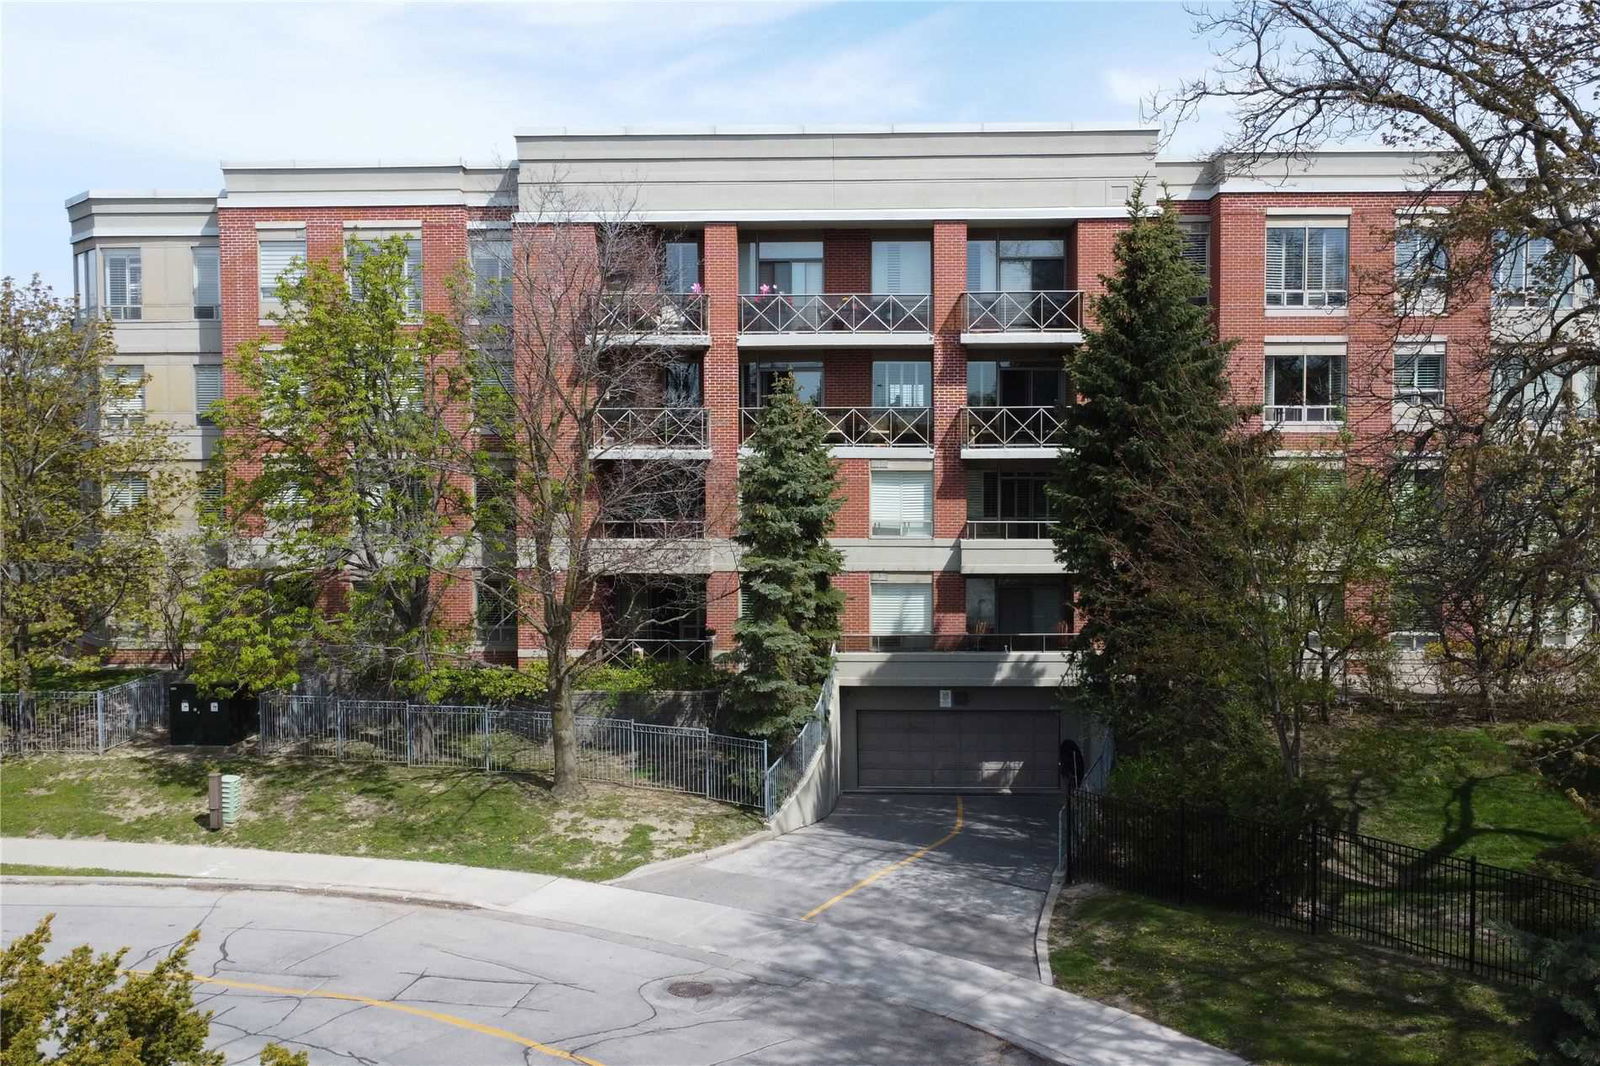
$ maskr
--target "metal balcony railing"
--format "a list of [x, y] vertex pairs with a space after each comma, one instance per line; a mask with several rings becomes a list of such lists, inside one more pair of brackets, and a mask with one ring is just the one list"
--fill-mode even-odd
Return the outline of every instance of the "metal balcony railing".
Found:
[[1041, 633], [965, 633], [911, 634], [847, 634], [840, 638], [838, 647], [841, 652], [1013, 652], [1065, 651], [1072, 636], [1067, 632], [1046, 632]]
[[712, 644], [710, 637], [665, 639], [630, 637], [603, 637], [597, 639], [591, 647], [591, 653], [602, 659], [625, 662], [638, 660], [708, 662], [711, 656]]
[[968, 447], [1056, 447], [1064, 427], [1062, 408], [1055, 406], [1015, 407], [1011, 406], [964, 407], [962, 414], [964, 444]]
[[[836, 445], [877, 446], [931, 446], [932, 434], [931, 408], [905, 407], [818, 407], [817, 412], [827, 421], [827, 442]], [[745, 408], [742, 413], [742, 423], [746, 437], [754, 429], [760, 415], [760, 408]]]
[[927, 295], [888, 294], [821, 294], [815, 295], [753, 294], [740, 296], [740, 331], [750, 333], [867, 333], [929, 333], [931, 297]]
[[1078, 291], [1047, 290], [1033, 292], [1009, 291], [969, 292], [965, 294], [965, 330], [971, 332], [1018, 333], [1075, 331], [1081, 328], [1082, 293]]
[[597, 334], [647, 334], [652, 335], [695, 334], [707, 332], [706, 297], [704, 293], [605, 292], [600, 294], [593, 329]]
[[601, 443], [605, 446], [629, 445], [663, 448], [704, 448], [708, 446], [708, 419], [706, 407], [684, 407], [655, 408], [603, 408], [598, 411], [597, 428]]
[[1029, 539], [1049, 539], [1052, 535], [1053, 521], [1048, 518], [1016, 519], [968, 519], [963, 536], [967, 539], [1002, 540]]
[[643, 539], [698, 538], [704, 535], [704, 519], [699, 517], [646, 517], [622, 519], [602, 519], [602, 527], [605, 537], [620, 539]]

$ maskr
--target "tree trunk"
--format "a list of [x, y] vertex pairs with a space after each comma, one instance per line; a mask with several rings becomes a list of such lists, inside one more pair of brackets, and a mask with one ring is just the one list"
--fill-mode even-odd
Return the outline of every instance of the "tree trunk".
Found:
[[549, 694], [552, 710], [552, 742], [554, 757], [554, 782], [551, 793], [561, 802], [571, 802], [582, 798], [585, 791], [579, 775], [579, 751], [572, 694], [566, 662], [566, 648], [551, 648], [546, 650], [549, 657]]

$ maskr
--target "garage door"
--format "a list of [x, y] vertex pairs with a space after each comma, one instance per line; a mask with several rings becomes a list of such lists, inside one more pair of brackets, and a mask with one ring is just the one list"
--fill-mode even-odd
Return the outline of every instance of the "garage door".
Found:
[[1055, 790], [1058, 786], [1059, 711], [1047, 710], [860, 710], [856, 713], [858, 786], [864, 788], [935, 788], [1001, 790]]

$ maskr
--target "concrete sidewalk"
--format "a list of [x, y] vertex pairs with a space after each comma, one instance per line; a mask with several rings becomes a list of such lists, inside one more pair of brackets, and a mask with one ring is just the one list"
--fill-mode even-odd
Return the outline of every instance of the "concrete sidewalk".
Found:
[[387, 894], [504, 911], [603, 940], [667, 944], [774, 967], [831, 984], [856, 988], [881, 1000], [918, 1008], [982, 1030], [1054, 1062], [1079, 1066], [1243, 1066], [1243, 1060], [1137, 1016], [977, 963], [901, 942], [713, 903], [541, 875], [432, 863], [199, 846], [23, 838], [0, 839], [0, 860], [16, 864], [125, 870], [305, 890]]

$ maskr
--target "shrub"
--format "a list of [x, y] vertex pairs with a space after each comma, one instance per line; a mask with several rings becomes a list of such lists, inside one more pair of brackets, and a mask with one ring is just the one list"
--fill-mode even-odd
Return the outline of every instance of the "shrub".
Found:
[[1540, 1066], [1600, 1066], [1600, 930], [1592, 930], [1566, 940], [1540, 942], [1534, 954], [1543, 975], [1531, 1019], [1531, 1031]]

